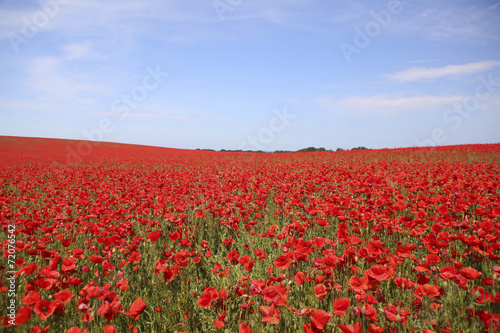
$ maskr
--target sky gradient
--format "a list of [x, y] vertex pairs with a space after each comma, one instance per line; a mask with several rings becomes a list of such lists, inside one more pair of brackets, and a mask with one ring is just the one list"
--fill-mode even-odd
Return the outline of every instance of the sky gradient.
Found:
[[496, 1], [338, 1], [310, 0], [272, 1], [256, 0], [126, 1], [66, 0], [32, 1], [0, 0], [0, 135], [96, 140], [180, 148], [291, 150], [312, 146], [330, 149], [358, 147], [383, 148], [500, 142], [500, 3]]

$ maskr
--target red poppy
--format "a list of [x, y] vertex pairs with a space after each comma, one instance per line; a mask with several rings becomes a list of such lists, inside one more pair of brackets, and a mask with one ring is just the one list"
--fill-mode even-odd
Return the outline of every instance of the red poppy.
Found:
[[35, 304], [39, 301], [41, 297], [38, 290], [28, 290], [23, 298], [23, 304], [27, 305], [31, 305]]
[[349, 280], [348, 283], [351, 289], [355, 292], [360, 292], [368, 290], [369, 286], [368, 281], [365, 277], [352, 276]]
[[382, 265], [374, 265], [369, 269], [365, 271], [365, 274], [370, 277], [378, 281], [389, 280], [391, 277], [391, 272], [389, 267]]
[[89, 259], [90, 262], [95, 263], [102, 263], [104, 261], [103, 257], [96, 255], [92, 255]]
[[493, 299], [492, 295], [487, 292], [484, 288], [480, 287], [476, 287], [471, 290], [471, 295], [475, 300], [478, 303], [482, 304], [490, 301]]
[[315, 294], [316, 292], [316, 297], [321, 299], [324, 295], [326, 295], [328, 290], [324, 284], [317, 284], [314, 288]]
[[415, 283], [405, 278], [401, 277], [397, 277], [393, 280], [397, 287], [401, 289], [412, 289], [415, 287]]
[[116, 331], [115, 327], [112, 325], [106, 324], [104, 327], [104, 333], [115, 333]]
[[260, 260], [265, 261], [266, 259], [266, 255], [264, 250], [260, 249], [254, 249], [254, 255], [258, 257]]
[[227, 315], [224, 310], [214, 321], [214, 326], [219, 329], [223, 328], [226, 324], [224, 321], [224, 320]]
[[27, 276], [30, 275], [37, 269], [38, 265], [36, 264], [30, 264], [22, 267], [17, 273], [18, 276], [23, 275]]
[[42, 299], [37, 302], [34, 307], [33, 310], [34, 313], [40, 315], [40, 320], [44, 320], [49, 317], [54, 313], [58, 306], [57, 302], [53, 301], [49, 301]]
[[385, 316], [388, 321], [399, 321], [406, 322], [407, 318], [412, 313], [404, 308], [399, 308], [395, 305], [394, 304], [390, 304], [384, 307], [384, 312]]
[[149, 241], [152, 241], [153, 242], [158, 240], [160, 236], [161, 231], [159, 230], [156, 231], [148, 233], [148, 237]]
[[54, 294], [54, 296], [55, 300], [61, 302], [61, 303], [65, 303], [69, 301], [74, 298], [74, 296], [71, 292], [70, 290], [63, 290], [58, 293]]
[[99, 305], [98, 311], [98, 315], [104, 317], [107, 321], [113, 320], [115, 319], [117, 314], [122, 312], [121, 308], [121, 304], [118, 300], [118, 296], [111, 302], [106, 301], [108, 300], [104, 300], [100, 307]]
[[239, 259], [238, 263], [244, 266], [244, 270], [248, 272], [250, 272], [252, 269], [254, 265], [254, 261], [250, 256], [246, 255], [244, 255]]
[[15, 325], [18, 326], [19, 326], [27, 322], [31, 317], [32, 312], [31, 307], [27, 306], [21, 306], [17, 311], [15, 318]]
[[385, 327], [379, 327], [371, 323], [370, 322], [370, 326], [367, 330], [367, 332], [372, 333], [383, 333], [385, 329]]
[[207, 287], [200, 296], [197, 301], [197, 304], [201, 307], [206, 307], [206, 308], [210, 307], [211, 303], [219, 299], [220, 295], [216, 288], [212, 287]]
[[377, 315], [377, 311], [373, 306], [369, 304], [366, 304], [361, 307], [361, 314], [366, 317], [370, 319], [372, 321], [376, 321]]
[[439, 264], [441, 262], [441, 258], [438, 255], [434, 254], [428, 254], [425, 259], [426, 263], [427, 264], [433, 266]]
[[327, 312], [323, 310], [318, 309], [316, 310], [315, 310], [312, 316], [310, 316], [312, 323], [314, 327], [320, 330], [324, 330], [325, 328], [325, 324], [331, 319], [333, 315], [328, 313]]
[[229, 251], [227, 255], [224, 259], [228, 260], [233, 265], [234, 265], [238, 264], [238, 259], [240, 255], [237, 250], [232, 249], [232, 250]]
[[279, 311], [273, 304], [270, 306], [260, 306], [260, 310], [262, 317], [262, 323], [267, 323], [272, 324], [274, 325], [279, 323], [281, 316]]
[[247, 324], [243, 321], [242, 321], [239, 326], [239, 330], [238, 333], [252, 333], [252, 330], [250, 325], [251, 321]]
[[441, 273], [438, 274], [440, 277], [446, 280], [455, 278], [455, 276], [460, 272], [455, 267], [447, 266], [443, 266], [445, 267], [440, 267], [440, 269]]
[[173, 241], [175, 241], [179, 239], [181, 235], [180, 234], [179, 232], [172, 232], [174, 233], [169, 233], [169, 238]]
[[482, 275], [482, 273], [473, 268], [469, 267], [465, 267], [460, 270], [461, 275], [470, 280], [474, 280], [478, 278]]
[[361, 333], [362, 326], [362, 322], [359, 322], [355, 324], [342, 324], [340, 323], [336, 325], [341, 329], [343, 333]]
[[347, 298], [339, 298], [341, 299], [336, 299], [334, 302], [334, 314], [337, 316], [343, 316], [346, 314], [346, 310], [350, 307], [351, 303], [349, 299]]
[[289, 267], [291, 263], [291, 259], [289, 257], [285, 256], [280, 256], [276, 259], [275, 259], [273, 263], [275, 267], [276, 267], [283, 270], [288, 270]]
[[190, 253], [184, 250], [180, 250], [179, 252], [175, 254], [174, 259], [175, 264], [181, 267], [185, 267], [189, 265], [189, 262], [188, 257], [190, 257]]
[[299, 272], [297, 273], [296, 273], [294, 278], [295, 282], [298, 286], [302, 285], [306, 280], [306, 276], [304, 272]]
[[133, 318], [134, 320], [138, 320], [139, 317], [146, 308], [147, 307], [145, 303], [140, 296], [132, 303], [129, 310], [126, 314]]

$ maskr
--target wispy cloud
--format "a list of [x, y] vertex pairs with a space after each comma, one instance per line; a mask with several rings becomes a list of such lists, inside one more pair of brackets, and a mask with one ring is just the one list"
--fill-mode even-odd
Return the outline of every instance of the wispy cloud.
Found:
[[316, 102], [321, 108], [330, 112], [351, 114], [359, 116], [386, 115], [392, 115], [400, 113], [419, 112], [434, 109], [439, 106], [448, 105], [462, 101], [464, 97], [459, 95], [445, 96], [422, 95], [418, 96], [389, 96], [385, 94], [380, 94], [371, 96], [355, 95], [348, 96], [342, 99], [336, 99], [329, 96], [325, 96], [317, 99]]
[[71, 43], [63, 47], [65, 54], [66, 59], [73, 60], [80, 59], [88, 55], [91, 49], [91, 45], [90, 42], [84, 42], [82, 43]]
[[490, 6], [489, 9], [492, 10], [493, 10], [500, 6], [500, 2], [499, 2], [495, 4]]
[[498, 35], [491, 31], [498, 31], [498, 24], [492, 23], [497, 20], [494, 13], [485, 6], [481, 6], [478, 2], [470, 5], [460, 5], [455, 2], [440, 2], [427, 0], [427, 1], [412, 2], [406, 6], [404, 14], [399, 16], [394, 19], [389, 28], [393, 33], [403, 35], [408, 35], [408, 33], [416, 34], [427, 39], [443, 41], [444, 40], [466, 40], [474, 44], [479, 43], [485, 40], [498, 40]]
[[[90, 73], [86, 73], [66, 66], [65, 61], [61, 58], [50, 56], [43, 56], [34, 58], [28, 71], [27, 84], [35, 93], [42, 94], [47, 98], [56, 98], [56, 100], [69, 100], [73, 99], [79, 95], [89, 93], [100, 95], [105, 94], [106, 91], [109, 91], [109, 87], [101, 83], [94, 81], [95, 77]], [[71, 55], [76, 57], [76, 54]]]
[[480, 73], [494, 68], [500, 66], [500, 61], [483, 61], [481, 62], [476, 62], [459, 65], [450, 65], [443, 67], [436, 67], [432, 68], [424, 67], [413, 67], [403, 71], [385, 75], [387, 77], [400, 82], [407, 82], [423, 80], [433, 80], [445, 77], [467, 75], [469, 74]]

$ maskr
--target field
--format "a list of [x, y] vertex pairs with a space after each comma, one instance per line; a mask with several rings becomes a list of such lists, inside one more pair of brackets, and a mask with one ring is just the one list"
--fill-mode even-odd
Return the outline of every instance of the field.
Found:
[[104, 143], [9, 137], [0, 137], [0, 248], [3, 254], [0, 264], [0, 331], [25, 332], [438, 332], [500, 332], [500, 167], [500, 144], [331, 152], [266, 154], [196, 151]]

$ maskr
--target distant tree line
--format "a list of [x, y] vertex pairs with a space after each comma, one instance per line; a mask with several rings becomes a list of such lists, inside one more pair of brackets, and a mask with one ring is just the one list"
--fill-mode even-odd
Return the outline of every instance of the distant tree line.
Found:
[[[306, 152], [330, 151], [332, 151], [333, 150], [328, 150], [323, 147], [317, 148], [313, 147], [309, 147], [307, 148], [300, 149], [296, 151], [284, 150], [277, 150], [273, 152], [276, 153], [285, 153]], [[221, 149], [220, 152], [236, 152], [257, 153], [273, 153], [260, 150], [256, 151], [252, 150], [231, 150]], [[355, 147], [350, 150], [364, 150], [369, 149], [363, 146], [362, 146], [358, 147]], [[206, 151], [215, 151], [217, 150], [211, 149], [202, 149], [198, 148], [195, 150]], [[337, 148], [336, 151], [347, 151], [350, 149]]]

